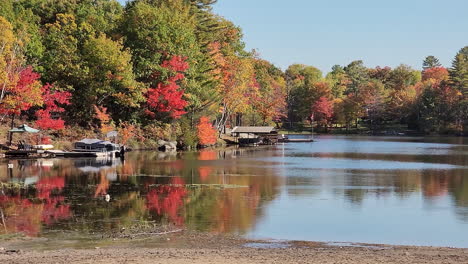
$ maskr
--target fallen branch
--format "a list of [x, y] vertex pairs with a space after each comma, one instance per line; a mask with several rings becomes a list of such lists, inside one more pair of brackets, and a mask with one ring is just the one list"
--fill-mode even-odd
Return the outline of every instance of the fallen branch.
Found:
[[181, 232], [185, 230], [183, 229], [179, 229], [177, 230], [162, 232], [155, 233], [151, 232], [148, 232], [132, 234], [129, 236], [134, 236], [151, 235], [164, 235], [174, 233]]

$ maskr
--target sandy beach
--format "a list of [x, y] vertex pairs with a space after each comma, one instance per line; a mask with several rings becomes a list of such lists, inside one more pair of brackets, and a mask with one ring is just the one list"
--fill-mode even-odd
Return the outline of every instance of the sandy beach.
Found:
[[0, 263], [104, 263], [108, 264], [115, 263], [215, 263], [231, 264], [244, 263], [348, 263], [352, 264], [363, 263], [468, 263], [468, 249], [382, 245], [307, 242], [301, 241], [261, 241], [247, 240], [239, 237], [205, 233], [181, 232], [175, 234], [151, 235], [139, 238], [122, 238], [109, 240], [105, 239], [83, 244], [76, 241], [49, 241], [43, 238], [17, 238], [0, 241]]

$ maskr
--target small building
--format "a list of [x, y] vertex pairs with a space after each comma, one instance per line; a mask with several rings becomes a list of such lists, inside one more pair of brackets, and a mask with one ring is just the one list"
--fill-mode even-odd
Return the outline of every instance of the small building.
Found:
[[232, 129], [231, 135], [237, 139], [237, 142], [241, 145], [269, 145], [276, 144], [278, 139], [278, 131], [274, 127], [268, 126], [237, 126]]

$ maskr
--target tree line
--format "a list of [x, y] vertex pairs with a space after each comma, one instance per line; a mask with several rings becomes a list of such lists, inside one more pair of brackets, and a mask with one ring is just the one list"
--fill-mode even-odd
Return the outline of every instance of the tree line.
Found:
[[424, 133], [444, 133], [461, 134], [467, 132], [468, 110], [468, 46], [463, 48], [458, 52], [453, 60], [452, 67], [448, 69], [443, 67], [435, 56], [427, 56], [422, 63], [422, 70], [416, 70], [406, 65], [400, 65], [396, 68], [384, 67], [366, 68], [361, 60], [354, 61], [345, 66], [335, 65], [329, 73], [324, 77], [320, 71], [312, 66], [298, 65], [292, 65], [285, 72], [288, 90], [288, 120], [298, 122], [312, 117], [319, 127], [326, 129], [335, 125], [344, 126], [348, 129], [362, 123], [372, 130], [381, 130], [396, 125]]
[[338, 125], [350, 128], [360, 122], [366, 122], [377, 128], [391, 122], [397, 122], [425, 132], [466, 132], [467, 119], [468, 47], [463, 48], [456, 56], [450, 69], [443, 68], [435, 57], [427, 57], [422, 72], [403, 65], [392, 70], [388, 67], [369, 69], [360, 61], [355, 61], [346, 66], [334, 66], [326, 76], [312, 66], [292, 65], [285, 71], [260, 58], [255, 51], [247, 51], [243, 42], [241, 29], [211, 10], [217, 0], [130, 0], [123, 6], [114, 0], [5, 0], [0, 3], [0, 120], [5, 123], [19, 119], [31, 122], [54, 135], [62, 135], [75, 128], [93, 130], [102, 134], [117, 129], [125, 140], [155, 140], [159, 138], [178, 141], [187, 146], [214, 144], [216, 140], [215, 133], [236, 125], [260, 125], [275, 124], [280, 127], [289, 124], [310, 122], [311, 117], [323, 130]]

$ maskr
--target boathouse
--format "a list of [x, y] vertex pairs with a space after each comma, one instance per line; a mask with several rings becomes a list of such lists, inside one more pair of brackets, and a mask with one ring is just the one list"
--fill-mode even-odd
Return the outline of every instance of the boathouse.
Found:
[[278, 131], [274, 127], [270, 126], [237, 126], [231, 131], [231, 135], [236, 138], [237, 142], [241, 145], [267, 145], [276, 144], [278, 140]]

